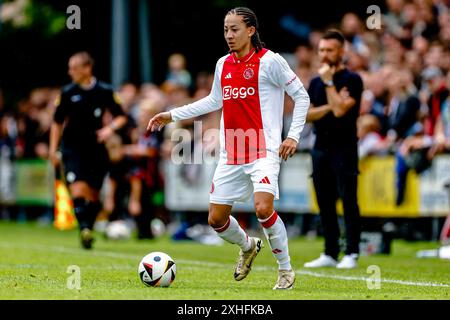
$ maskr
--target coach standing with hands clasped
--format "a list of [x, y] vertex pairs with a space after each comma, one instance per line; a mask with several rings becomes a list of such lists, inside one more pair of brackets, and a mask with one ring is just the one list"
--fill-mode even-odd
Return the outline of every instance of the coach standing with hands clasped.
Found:
[[[321, 64], [318, 76], [312, 79], [309, 88], [309, 93], [311, 104], [307, 116], [307, 121], [313, 122], [316, 136], [315, 144], [312, 150], [312, 157], [313, 171], [312, 176], [321, 218], [325, 241], [325, 252], [321, 254], [319, 258], [304, 264], [307, 268], [324, 267], [335, 267], [343, 269], [356, 268], [359, 253], [360, 231], [360, 216], [357, 198], [358, 157], [357, 148], [357, 135], [356, 124], [359, 113], [363, 84], [359, 75], [348, 70], [343, 62], [345, 38], [338, 30], [328, 30], [323, 36], [319, 43], [318, 52]], [[338, 263], [340, 234], [336, 209], [336, 202], [338, 198], [342, 199], [344, 212], [346, 243], [345, 257]]]

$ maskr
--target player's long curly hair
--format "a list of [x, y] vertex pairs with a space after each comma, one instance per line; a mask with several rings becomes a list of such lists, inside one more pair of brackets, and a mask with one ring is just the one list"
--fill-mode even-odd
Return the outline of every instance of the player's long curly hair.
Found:
[[238, 15], [243, 17], [243, 21], [246, 25], [247, 27], [251, 27], [251, 26], [255, 27], [255, 33], [252, 35], [251, 40], [252, 44], [254, 47], [256, 52], [260, 51], [265, 45], [262, 41], [261, 43], [260, 37], [258, 31], [259, 26], [258, 23], [257, 18], [255, 14], [251, 9], [244, 7], [238, 7], [233, 9], [232, 9], [226, 14], [228, 15], [233, 14]]

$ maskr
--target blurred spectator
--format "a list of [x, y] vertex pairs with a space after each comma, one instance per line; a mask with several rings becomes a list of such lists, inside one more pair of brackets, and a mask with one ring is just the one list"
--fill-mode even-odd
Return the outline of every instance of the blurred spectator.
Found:
[[366, 59], [367, 52], [364, 54], [357, 51], [351, 48], [350, 47], [347, 51], [346, 58], [347, 62], [346, 64], [349, 69], [350, 70], [354, 72], [361, 72], [367, 70], [368, 70], [369, 67], [367, 57]]
[[295, 56], [297, 64], [295, 70], [294, 70], [298, 77], [302, 80], [305, 87], [307, 89], [309, 85], [310, 81], [315, 74], [315, 70], [317, 70], [317, 60], [314, 53], [312, 46], [303, 44], [297, 47], [295, 51]]
[[436, 124], [437, 119], [439, 118], [443, 102], [447, 99], [449, 93], [449, 89], [447, 88], [443, 74], [440, 68], [434, 66], [430, 66], [425, 69], [422, 73], [422, 77], [427, 87], [427, 92], [429, 95], [427, 102], [429, 112], [427, 121], [425, 129], [428, 135], [433, 135]]
[[390, 65], [398, 68], [401, 66], [404, 53], [406, 52], [406, 48], [402, 44], [399, 39], [395, 37], [391, 34], [387, 33], [382, 36], [381, 41], [385, 48], [383, 58], [383, 62], [384, 66]]
[[433, 0], [415, 0], [415, 1], [419, 15], [420, 23], [423, 24], [421, 35], [428, 39], [433, 39], [438, 35], [439, 31], [439, 26], [437, 16], [438, 14], [437, 7], [434, 5]]
[[[442, 103], [441, 107], [441, 111], [434, 130], [435, 146], [432, 150], [432, 155], [441, 152], [446, 151], [450, 151], [450, 96], [447, 90], [447, 96]], [[447, 71], [446, 82], [447, 89], [450, 89], [450, 71]]]
[[37, 136], [36, 133], [38, 129], [39, 125], [36, 118], [36, 111], [34, 107], [29, 99], [24, 99], [18, 102], [17, 119], [16, 118], [17, 123], [18, 135], [16, 149], [16, 155], [20, 158], [33, 158], [36, 156], [35, 152], [36, 140]]
[[[104, 209], [108, 215], [108, 221], [122, 220], [125, 219], [129, 216], [128, 207], [126, 204], [130, 189], [128, 176], [131, 165], [129, 159], [123, 155], [123, 145], [130, 144], [132, 143], [133, 134], [136, 128], [136, 121], [131, 115], [130, 109], [127, 110], [130, 111], [125, 113], [128, 120], [125, 126], [116, 131], [116, 133], [107, 140], [105, 145], [108, 151], [110, 161], [109, 174], [107, 180], [108, 188], [107, 186], [104, 198]], [[122, 106], [122, 110], [126, 111], [126, 107]], [[136, 117], [140, 116], [137, 112]], [[105, 121], [107, 122], [111, 121], [110, 119]]]
[[444, 51], [443, 45], [439, 42], [436, 41], [431, 43], [425, 55], [424, 56], [424, 65], [427, 67], [439, 67], [439, 68], [443, 67], [441, 63], [445, 61], [444, 58]]
[[385, 136], [389, 128], [388, 118], [387, 114], [388, 112], [387, 108], [388, 92], [386, 84], [384, 80], [383, 73], [380, 71], [372, 73], [366, 74], [363, 78], [365, 86], [361, 99], [361, 106], [360, 115], [371, 114], [377, 117], [380, 124], [380, 134]]
[[210, 72], [202, 71], [197, 74], [195, 83], [196, 89], [197, 90], [208, 90], [208, 92], [211, 90], [214, 78], [214, 74]]
[[125, 220], [129, 215], [125, 202], [129, 193], [129, 182], [128, 175], [129, 167], [129, 162], [123, 155], [122, 146], [123, 148], [123, 140], [117, 133], [108, 139], [105, 144], [110, 162], [109, 170], [109, 174], [107, 177], [105, 191], [103, 197], [103, 209], [108, 216], [110, 222], [118, 220]]
[[419, 37], [414, 37], [412, 45], [413, 50], [419, 54], [421, 58], [424, 58], [425, 54], [428, 52], [429, 46], [429, 41], [425, 38], [421, 36], [417, 36]]
[[138, 90], [136, 86], [132, 83], [127, 82], [121, 85], [118, 91], [118, 95], [120, 99], [123, 111], [132, 118], [136, 123], [138, 110], [137, 106]]
[[166, 79], [166, 83], [169, 83], [173, 85], [180, 86], [187, 88], [191, 87], [192, 80], [191, 76], [188, 70], [186, 70], [186, 61], [185, 56], [179, 53], [175, 53], [170, 56], [168, 60], [168, 64], [169, 70]]
[[124, 145], [123, 150], [124, 155], [130, 158], [133, 164], [130, 173], [130, 194], [128, 206], [128, 210], [131, 216], [135, 219], [138, 231], [138, 239], [144, 239], [153, 238], [150, 222], [155, 216], [155, 207], [153, 201], [153, 196], [157, 190], [161, 189], [162, 185], [162, 178], [159, 171], [159, 151], [162, 140], [162, 132], [154, 132], [146, 136], [146, 128], [149, 121], [156, 114], [161, 111], [157, 104], [150, 100], [142, 100], [139, 105], [139, 117], [137, 131], [137, 140], [134, 144]]
[[398, 206], [402, 204], [404, 200], [408, 170], [414, 170], [418, 175], [430, 167], [433, 155], [430, 152], [433, 142], [432, 137], [425, 134], [423, 122], [418, 122], [409, 130], [410, 134], [401, 144], [399, 149], [396, 154], [396, 185], [397, 189], [396, 204]]
[[[444, 8], [442, 11], [442, 13], [439, 18], [439, 23], [441, 28], [439, 36], [440, 39], [446, 48], [448, 48], [450, 44], [450, 11], [446, 5], [444, 3]], [[447, 53], [448, 55], [448, 51], [447, 49]]]
[[17, 129], [14, 117], [8, 114], [4, 114], [0, 119], [0, 150], [2, 159], [6, 158], [10, 160], [15, 160], [15, 152], [17, 133]]
[[169, 106], [171, 107], [175, 107], [180, 106], [188, 102], [191, 98], [189, 92], [187, 88], [180, 85], [176, 85], [168, 83], [164, 83], [166, 84], [163, 84], [163, 90], [167, 96], [167, 101]]
[[404, 59], [404, 67], [408, 70], [412, 72], [413, 78], [413, 83], [416, 88], [421, 88], [422, 84], [421, 83], [422, 79], [421, 78], [421, 74], [423, 66], [422, 59], [419, 54], [415, 51], [414, 50], [410, 50], [410, 51], [405, 52]]
[[383, 154], [387, 152], [388, 145], [385, 142], [380, 134], [381, 127], [378, 118], [375, 116], [370, 114], [366, 114], [359, 117], [357, 123], [357, 134], [359, 139], [358, 144], [358, 154], [360, 159], [373, 154]]
[[388, 135], [391, 140], [394, 141], [405, 138], [406, 136], [411, 135], [409, 131], [417, 121], [420, 108], [420, 101], [415, 92], [416, 90], [413, 84], [412, 74], [406, 70], [392, 69], [388, 71], [387, 84], [390, 97], [388, 113], [390, 128]]
[[309, 37], [309, 42], [312, 47], [313, 51], [313, 52], [317, 52], [319, 42], [323, 35], [323, 32], [316, 30], [312, 30]]
[[38, 125], [35, 134], [36, 143], [34, 147], [34, 152], [35, 156], [41, 159], [48, 159], [49, 147], [49, 139], [54, 107], [55, 109], [55, 102], [60, 92], [58, 89], [44, 88], [39, 90], [33, 90], [30, 96], [30, 100], [33, 106], [35, 106], [34, 113], [34, 118]]
[[369, 49], [366, 44], [363, 38], [363, 24], [360, 18], [354, 13], [346, 13], [342, 19], [341, 24], [341, 30], [347, 42], [350, 44], [352, 52], [362, 58], [366, 58], [369, 53]]
[[169, 104], [168, 99], [165, 93], [161, 88], [156, 85], [152, 83], [145, 83], [140, 86], [139, 93], [138, 101], [146, 99], [150, 99], [151, 100], [158, 105], [159, 108], [165, 109]]
[[388, 9], [387, 13], [383, 17], [384, 22], [387, 32], [394, 35], [394, 36], [401, 37], [402, 33], [402, 12], [404, 4], [404, 0], [386, 0], [387, 9]]

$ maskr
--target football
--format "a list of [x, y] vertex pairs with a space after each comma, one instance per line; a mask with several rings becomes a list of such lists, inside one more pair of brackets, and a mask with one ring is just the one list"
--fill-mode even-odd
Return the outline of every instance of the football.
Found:
[[161, 252], [153, 252], [143, 257], [139, 264], [138, 272], [140, 279], [145, 285], [155, 287], [168, 287], [174, 281], [176, 274], [176, 266], [174, 260], [170, 256], [165, 253]]

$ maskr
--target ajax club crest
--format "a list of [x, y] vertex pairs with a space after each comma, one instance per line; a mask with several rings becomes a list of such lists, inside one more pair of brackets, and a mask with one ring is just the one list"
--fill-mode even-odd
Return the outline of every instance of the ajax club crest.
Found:
[[247, 80], [251, 79], [254, 75], [254, 73], [253, 69], [249, 68], [245, 69], [245, 70], [243, 74], [244, 78]]

